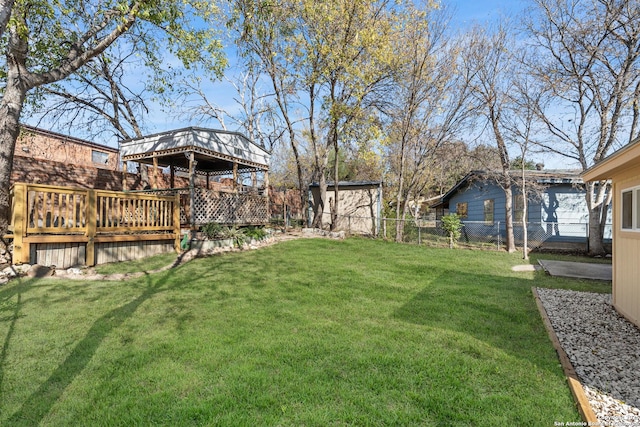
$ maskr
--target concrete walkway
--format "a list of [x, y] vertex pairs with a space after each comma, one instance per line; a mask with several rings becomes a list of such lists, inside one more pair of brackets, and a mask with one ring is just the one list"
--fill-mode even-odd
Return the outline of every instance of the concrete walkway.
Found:
[[608, 281], [612, 281], [612, 265], [608, 264], [602, 264], [575, 262], [544, 260], [539, 260], [539, 263], [546, 272], [553, 276], [558, 276], [575, 278], [599, 280]]

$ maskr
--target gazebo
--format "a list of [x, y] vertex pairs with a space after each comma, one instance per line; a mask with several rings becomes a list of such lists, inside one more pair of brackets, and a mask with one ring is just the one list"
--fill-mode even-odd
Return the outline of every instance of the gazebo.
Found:
[[[241, 133], [195, 127], [190, 127], [127, 140], [120, 142], [120, 153], [123, 164], [123, 171], [127, 171], [126, 164], [131, 161], [151, 165], [150, 188], [142, 191], [166, 194], [180, 193], [181, 198], [181, 223], [192, 228], [212, 222], [229, 225], [254, 225], [267, 223], [269, 219], [268, 190], [268, 166], [270, 153], [254, 143]], [[185, 184], [185, 177], [188, 185], [176, 185], [179, 181]], [[127, 190], [125, 178], [122, 189]], [[165, 179], [168, 172], [168, 187]]]

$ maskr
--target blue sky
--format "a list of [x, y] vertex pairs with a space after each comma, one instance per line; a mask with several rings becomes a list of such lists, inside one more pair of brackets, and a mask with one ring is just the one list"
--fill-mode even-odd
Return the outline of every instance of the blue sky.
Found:
[[443, 0], [442, 4], [448, 4], [455, 8], [456, 12], [453, 18], [453, 24], [457, 26], [462, 27], [475, 23], [482, 23], [493, 20], [502, 16], [506, 17], [511, 16], [516, 13], [525, 8], [528, 3], [528, 0]]
[[[525, 8], [532, 0], [440, 0], [453, 9], [452, 28], [462, 31], [471, 26], [477, 24], [481, 25], [493, 22], [502, 17], [512, 17]], [[203, 123], [199, 123], [183, 119], [176, 114], [166, 113], [159, 105], [149, 102], [150, 111], [145, 121], [145, 126], [148, 134], [190, 126], [203, 126], [217, 128], [221, 127], [214, 121]], [[230, 112], [237, 111], [239, 107], [233, 98], [237, 95], [229, 83], [225, 82], [219, 82], [209, 87], [209, 93], [210, 101]], [[116, 139], [105, 141], [95, 141], [97, 142], [117, 147]], [[233, 75], [233, 58], [230, 54], [230, 68], [227, 74]], [[235, 125], [227, 119], [227, 127], [231, 130], [235, 130]], [[556, 163], [547, 157], [546, 162], [551, 164], [547, 167], [554, 167]], [[72, 136], [83, 138], [82, 134]], [[43, 123], [43, 127], [47, 126]]]
[[[443, 4], [453, 8], [452, 28], [462, 30], [474, 24], [484, 24], [495, 20], [500, 17], [511, 16], [523, 9], [530, 0], [440, 0]], [[163, 111], [162, 106], [149, 101], [148, 106], [150, 110], [149, 114], [145, 119], [145, 127], [148, 133], [155, 133], [190, 126], [201, 125], [211, 127], [220, 127], [217, 122], [213, 121], [203, 124], [191, 122], [170, 112]], [[234, 100], [237, 94], [228, 82], [222, 81], [206, 87], [208, 94], [209, 100], [226, 110], [232, 112], [236, 111], [240, 108]], [[229, 52], [230, 67], [227, 72], [228, 77], [233, 75], [233, 52]], [[109, 145], [117, 146], [117, 141], [113, 140], [95, 141]], [[227, 120], [228, 129], [234, 129], [234, 124]], [[74, 137], [84, 138], [81, 132]], [[42, 122], [41, 126], [46, 127], [46, 123]], [[27, 120], [25, 121], [30, 124], [37, 125]]]
[[[530, 0], [439, 0], [453, 9], [452, 27], [463, 30], [475, 24], [482, 25], [500, 18], [513, 16], [526, 7]], [[151, 133], [174, 129], [187, 126], [199, 125], [195, 123], [190, 123], [179, 119], [174, 115], [164, 113], [159, 109], [148, 117], [148, 126]], [[224, 81], [211, 86], [211, 96], [210, 101], [214, 101], [216, 105], [228, 111], [233, 111], [239, 108], [233, 98], [237, 95], [231, 86]], [[212, 127], [219, 127], [215, 121], [205, 125]], [[229, 128], [233, 128], [233, 123], [226, 123]], [[234, 70], [230, 68], [227, 74], [232, 74]], [[233, 67], [232, 58], [230, 57], [230, 66]]]

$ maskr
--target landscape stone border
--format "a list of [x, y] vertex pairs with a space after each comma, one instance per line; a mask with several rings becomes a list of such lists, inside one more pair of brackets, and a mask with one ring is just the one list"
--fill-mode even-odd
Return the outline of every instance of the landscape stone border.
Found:
[[531, 287], [539, 311], [550, 339], [557, 353], [569, 386], [580, 414], [584, 422], [591, 426], [600, 425], [598, 420], [581, 383], [569, 358], [560, 343], [538, 293], [536, 287]]

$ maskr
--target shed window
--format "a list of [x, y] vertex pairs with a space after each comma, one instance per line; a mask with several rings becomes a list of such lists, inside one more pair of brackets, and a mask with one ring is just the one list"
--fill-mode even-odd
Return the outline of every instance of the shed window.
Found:
[[637, 187], [629, 189], [623, 190], [621, 194], [621, 228], [625, 230], [635, 230], [640, 231], [640, 187]]
[[467, 218], [468, 214], [468, 206], [467, 202], [462, 202], [464, 203], [457, 203], [456, 206], [456, 211], [457, 215], [461, 218]]
[[94, 150], [92, 150], [92, 162], [94, 163], [103, 164], [103, 165], [108, 163], [109, 157], [108, 153], [103, 152]]
[[485, 223], [491, 223], [491, 225], [494, 221], [494, 200], [492, 199], [488, 199], [484, 201], [484, 219]]

